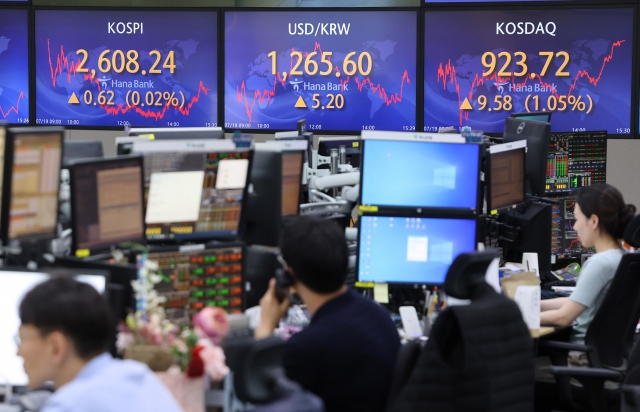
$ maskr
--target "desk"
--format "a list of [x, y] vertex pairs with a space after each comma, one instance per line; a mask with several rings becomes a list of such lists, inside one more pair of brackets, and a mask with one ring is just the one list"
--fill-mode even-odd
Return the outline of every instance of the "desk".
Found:
[[555, 332], [557, 328], [551, 327], [545, 327], [543, 326], [536, 330], [530, 330], [530, 335], [531, 333], [532, 338], [536, 339], [544, 336], [549, 335]]

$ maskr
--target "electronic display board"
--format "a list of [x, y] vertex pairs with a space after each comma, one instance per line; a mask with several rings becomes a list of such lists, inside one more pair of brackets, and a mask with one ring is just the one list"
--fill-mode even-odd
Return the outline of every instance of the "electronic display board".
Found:
[[28, 35], [28, 11], [23, 9], [3, 9], [0, 16], [0, 121], [17, 124], [29, 124], [29, 58]]
[[217, 11], [125, 11], [103, 10], [36, 10], [36, 124], [57, 124], [65, 126], [90, 126], [217, 127]]
[[376, 130], [414, 131], [416, 126], [416, 93], [417, 11], [385, 11], [231, 11], [225, 13], [224, 91], [225, 109], [224, 127], [228, 128], [294, 130], [299, 119], [306, 119], [307, 130], [340, 131]]
[[632, 72], [634, 43], [633, 32], [634, 9], [628, 8], [588, 9], [425, 11], [424, 124], [424, 131], [435, 131], [444, 126], [467, 126], [490, 133], [502, 133], [505, 118], [514, 112], [552, 112], [551, 132], [573, 132], [605, 130], [610, 134], [625, 135], [631, 133]]

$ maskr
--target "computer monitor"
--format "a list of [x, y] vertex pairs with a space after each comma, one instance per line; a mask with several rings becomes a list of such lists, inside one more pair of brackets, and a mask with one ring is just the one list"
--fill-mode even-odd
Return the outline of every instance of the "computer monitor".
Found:
[[526, 140], [522, 140], [511, 143], [507, 143], [493, 146], [489, 148], [488, 166], [485, 174], [485, 178], [487, 190], [486, 194], [487, 208], [488, 213], [495, 210], [498, 211], [523, 203], [526, 195], [525, 185], [526, 151]]
[[63, 164], [66, 165], [72, 161], [82, 159], [102, 158], [104, 156], [102, 142], [100, 141], [89, 141], [69, 140], [65, 140], [63, 144]]
[[414, 214], [419, 209], [430, 209], [435, 208], [453, 210], [460, 212], [474, 212], [479, 209], [480, 199], [479, 183], [481, 148], [480, 144], [469, 144], [417, 141], [364, 139], [361, 173], [360, 203], [364, 206], [376, 206], [380, 211], [401, 208], [412, 208]]
[[5, 244], [14, 243], [22, 241], [54, 238], [57, 234], [58, 200], [64, 131], [62, 127], [40, 127], [36, 128], [8, 128], [5, 151], [2, 216], [2, 237]]
[[512, 113], [511, 116], [513, 118], [517, 118], [523, 120], [530, 120], [543, 122], [550, 123], [551, 121], [552, 112], [521, 112], [519, 113]]
[[243, 301], [243, 246], [239, 244], [231, 244], [203, 250], [179, 251], [148, 254], [148, 259], [159, 264], [158, 275], [162, 276], [163, 281], [156, 285], [156, 289], [159, 295], [167, 299], [164, 305], [168, 318], [176, 322], [189, 323], [193, 314], [208, 306], [222, 308], [231, 314], [241, 313], [244, 308]]
[[460, 218], [388, 216], [364, 215], [359, 219], [358, 266], [358, 280], [362, 282], [375, 282], [413, 284], [443, 284], [449, 267], [458, 255], [475, 251], [477, 238], [477, 222], [474, 217]]
[[581, 256], [582, 254], [595, 253], [595, 248], [587, 248], [582, 245], [574, 226], [576, 221], [575, 214], [575, 197], [569, 196], [556, 198], [557, 204], [551, 205], [551, 254], [561, 258], [573, 258]]
[[541, 122], [510, 117], [505, 119], [505, 125], [503, 139], [504, 144], [525, 139], [527, 142], [527, 149], [526, 164], [527, 192], [534, 196], [545, 196], [545, 184], [550, 138], [550, 124], [545, 122]]
[[133, 143], [133, 152], [143, 154], [144, 159], [146, 202], [146, 237], [148, 241], [187, 240], [233, 237], [238, 236], [242, 214], [242, 208], [246, 193], [253, 152], [253, 147], [238, 147], [230, 140], [151, 140], [141, 139]]
[[300, 151], [282, 151], [282, 192], [281, 211], [283, 219], [299, 215], [302, 192], [302, 180], [304, 152]]
[[564, 193], [597, 183], [606, 183], [607, 155], [607, 131], [596, 132], [555, 133], [551, 134], [547, 167], [545, 192], [549, 195]]
[[248, 195], [246, 205], [246, 211], [244, 221], [246, 225], [243, 238], [246, 243], [252, 245], [277, 246], [280, 231], [282, 215], [282, 195], [283, 189], [282, 182], [283, 154], [277, 146], [262, 144], [256, 144], [251, 171], [250, 183], [252, 190]]
[[[361, 147], [362, 141], [359, 136], [342, 136], [338, 137], [319, 137], [318, 142], [318, 155], [321, 156], [330, 157], [331, 148], [339, 150], [340, 146], [345, 146], [346, 157], [347, 163], [356, 168], [359, 168], [361, 163]], [[330, 169], [330, 165], [319, 165], [318, 168]]]
[[143, 242], [145, 238], [144, 225], [143, 178], [143, 162], [141, 156], [122, 156], [114, 158], [73, 162], [70, 166], [70, 179], [72, 214], [72, 252], [83, 250], [92, 252], [108, 250], [112, 246], [125, 241]]
[[134, 136], [153, 135], [155, 140], [175, 140], [218, 139], [225, 139], [225, 134], [222, 128], [218, 127], [179, 127], [177, 128], [133, 128], [129, 130], [129, 136]]
[[246, 227], [243, 239], [249, 244], [254, 244], [266, 246], [277, 246], [281, 227], [284, 219], [298, 215], [300, 202], [302, 171], [304, 150], [282, 150], [279, 144], [256, 144], [250, 178], [252, 190], [247, 199], [245, 219]]
[[[2, 326], [0, 330], [0, 375], [13, 386], [23, 387], [27, 385], [28, 378], [23, 369], [23, 359], [16, 354], [17, 349], [14, 338], [20, 327], [20, 319], [18, 309], [24, 295], [34, 287], [50, 278], [50, 274], [60, 271], [52, 268], [51, 273], [22, 271], [13, 269], [3, 268], [0, 272], [0, 313], [2, 313]], [[91, 285], [102, 294], [106, 291], [107, 280], [105, 276], [93, 271], [74, 271], [76, 279]]]

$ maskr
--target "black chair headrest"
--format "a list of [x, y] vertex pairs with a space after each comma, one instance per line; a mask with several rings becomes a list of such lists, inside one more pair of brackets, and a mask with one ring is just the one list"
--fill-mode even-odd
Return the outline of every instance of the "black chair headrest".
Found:
[[449, 296], [460, 299], [470, 299], [474, 289], [480, 284], [485, 282], [485, 275], [488, 268], [492, 261], [499, 256], [495, 249], [488, 249], [482, 252], [460, 254], [454, 261], [450, 267], [447, 274], [444, 287], [445, 293]]
[[635, 248], [640, 248], [640, 214], [635, 216], [627, 226], [625, 230], [623, 238], [625, 242]]
[[264, 339], [256, 340], [252, 338], [246, 339], [232, 339], [225, 344], [225, 354], [228, 358], [227, 362], [234, 375], [234, 389], [237, 396], [241, 401], [259, 404], [271, 401], [277, 396], [277, 378], [284, 375], [282, 368], [282, 354], [285, 343], [282, 339], [273, 336]]

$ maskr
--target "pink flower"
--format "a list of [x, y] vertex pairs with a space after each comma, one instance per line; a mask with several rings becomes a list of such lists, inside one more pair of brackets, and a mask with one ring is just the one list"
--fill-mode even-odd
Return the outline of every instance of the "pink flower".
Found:
[[225, 362], [225, 356], [223, 351], [220, 347], [212, 345], [209, 340], [203, 339], [197, 344], [203, 348], [199, 353], [201, 359], [204, 364], [204, 371], [208, 374], [212, 381], [218, 382], [223, 380], [225, 376], [230, 372]]
[[196, 335], [202, 339], [210, 338], [214, 345], [218, 345], [221, 341], [229, 332], [229, 326], [226, 313], [223, 309], [215, 307], [207, 307], [203, 309], [193, 317], [193, 322]]
[[129, 346], [133, 344], [135, 344], [135, 338], [131, 333], [123, 332], [118, 332], [117, 337], [116, 346], [119, 353], [122, 353]]

